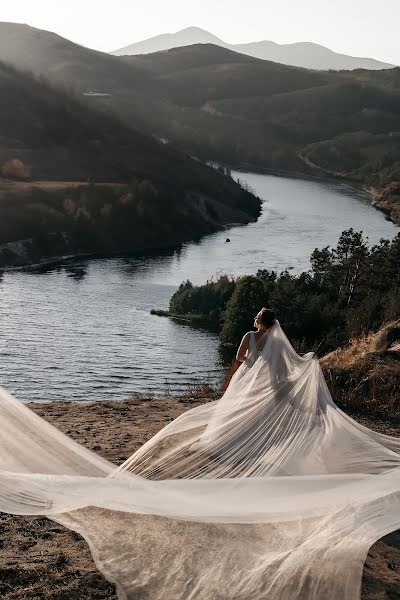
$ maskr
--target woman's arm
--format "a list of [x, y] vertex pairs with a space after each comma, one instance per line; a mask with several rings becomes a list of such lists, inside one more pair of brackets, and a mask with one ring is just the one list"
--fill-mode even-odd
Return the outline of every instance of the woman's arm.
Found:
[[237, 351], [236, 358], [237, 361], [242, 362], [245, 360], [247, 351], [248, 351], [249, 347], [249, 340], [250, 334], [249, 332], [244, 335]]

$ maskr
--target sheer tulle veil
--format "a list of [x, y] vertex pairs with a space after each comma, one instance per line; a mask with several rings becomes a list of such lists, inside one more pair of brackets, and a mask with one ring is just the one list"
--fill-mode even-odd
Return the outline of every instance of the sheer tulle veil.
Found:
[[0, 510], [17, 514], [43, 514], [81, 533], [87, 540], [98, 568], [116, 585], [120, 598], [163, 600], [293, 599], [354, 600], [359, 598], [363, 566], [369, 547], [381, 536], [400, 527], [400, 440], [366, 429], [340, 410], [333, 402], [315, 355], [298, 356], [277, 321], [271, 328], [262, 352], [258, 351], [251, 335], [248, 357], [235, 374], [222, 398], [185, 412], [154, 436], [118, 468], [69, 439], [3, 390], [0, 395]]

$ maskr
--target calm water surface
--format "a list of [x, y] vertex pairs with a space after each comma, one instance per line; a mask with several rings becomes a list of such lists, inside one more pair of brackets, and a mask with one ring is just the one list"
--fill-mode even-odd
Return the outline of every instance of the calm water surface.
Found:
[[[396, 228], [371, 206], [367, 195], [345, 184], [323, 183], [247, 173], [233, 173], [234, 177], [247, 182], [264, 201], [262, 214], [257, 223], [238, 227], [205, 237], [198, 243], [189, 243], [173, 253], [148, 257], [82, 261], [38, 273], [6, 272], [0, 282], [0, 384], [25, 401], [120, 399], [136, 391], [156, 394], [181, 391], [197, 381], [220, 382], [224, 368], [216, 335], [149, 314], [150, 308], [167, 308], [169, 298], [181, 281], [188, 279], [198, 284], [221, 273], [236, 275], [256, 272], [258, 268], [305, 270], [309, 269], [309, 255], [316, 246], [335, 245], [342, 230], [350, 227], [364, 231], [372, 243], [396, 235]], [[228, 235], [232, 243], [224, 243]]]

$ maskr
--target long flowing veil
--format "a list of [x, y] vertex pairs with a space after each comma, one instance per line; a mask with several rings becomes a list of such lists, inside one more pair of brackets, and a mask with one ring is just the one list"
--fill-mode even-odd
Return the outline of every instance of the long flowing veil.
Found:
[[185, 412], [146, 443], [118, 468], [66, 437], [3, 390], [0, 395], [0, 510], [13, 514], [43, 514], [81, 533], [88, 542], [98, 569], [117, 586], [119, 598], [159, 600], [262, 600], [359, 599], [363, 566], [369, 547], [381, 536], [400, 527], [400, 440], [371, 431], [357, 423], [334, 404], [315, 355], [298, 356], [276, 321], [260, 354], [252, 341], [248, 357], [235, 374], [222, 398]]

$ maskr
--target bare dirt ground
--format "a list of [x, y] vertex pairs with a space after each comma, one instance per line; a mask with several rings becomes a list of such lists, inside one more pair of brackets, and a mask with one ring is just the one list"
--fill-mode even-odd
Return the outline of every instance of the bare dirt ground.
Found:
[[[0, 190], [6, 190], [15, 192], [34, 189], [35, 188], [51, 191], [62, 190], [91, 185], [88, 181], [64, 181], [42, 180], [35, 180], [23, 181], [4, 178], [0, 176]], [[117, 189], [125, 189], [127, 184], [101, 182], [95, 183], [96, 187], [111, 187]]]
[[[80, 536], [45, 518], [40, 517], [24, 518], [0, 513], [0, 598], [6, 600], [44, 599], [59, 600], [73, 600], [116, 599], [114, 587], [105, 580], [95, 568], [88, 547]], [[207, 390], [199, 390], [182, 397], [151, 398], [133, 397], [127, 401], [113, 402], [30, 404], [32, 409], [79, 442], [117, 464], [122, 462], [148, 439], [171, 420], [186, 410], [211, 399]], [[400, 596], [400, 532], [395, 532], [382, 539], [371, 548], [364, 570], [362, 600], [398, 600]], [[388, 422], [373, 421], [363, 417], [363, 424], [389, 435], [399, 435], [399, 431]]]

